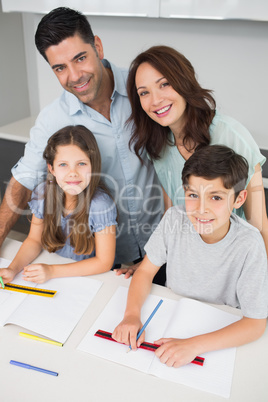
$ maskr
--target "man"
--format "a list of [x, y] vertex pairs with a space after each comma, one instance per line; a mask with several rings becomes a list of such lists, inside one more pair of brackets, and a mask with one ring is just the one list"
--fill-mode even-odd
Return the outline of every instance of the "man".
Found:
[[35, 42], [38, 50], [51, 66], [64, 90], [63, 95], [41, 111], [30, 134], [30, 140], [26, 145], [24, 155], [12, 169], [12, 176], [0, 210], [1, 225], [0, 230], [0, 245], [26, 205], [33, 190], [46, 176], [46, 165], [42, 155], [49, 137], [64, 126], [80, 124], [85, 126], [94, 133], [102, 156], [102, 173], [118, 207], [118, 226], [116, 260], [119, 264], [139, 259], [144, 254], [143, 247], [160, 219], [162, 206], [161, 191], [152, 166], [145, 156], [143, 165], [129, 148], [131, 128], [125, 124], [130, 114], [130, 106], [127, 96], [125, 84], [128, 70], [118, 68], [104, 59], [102, 43], [99, 37], [93, 35], [91, 28], [85, 16], [78, 12], [64, 7], [59, 7], [43, 17], [38, 26], [35, 37]]

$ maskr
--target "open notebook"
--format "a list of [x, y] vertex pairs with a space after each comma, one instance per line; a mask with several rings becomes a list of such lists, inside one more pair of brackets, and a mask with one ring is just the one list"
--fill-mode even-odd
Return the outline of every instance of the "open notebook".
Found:
[[[94, 336], [95, 332], [100, 329], [111, 333], [123, 318], [127, 297], [128, 289], [120, 286], [103, 311], [82, 341], [78, 346], [78, 350], [92, 354], [100, 357], [141, 371], [168, 380], [182, 384], [201, 390], [216, 394], [226, 398], [230, 397], [231, 386], [236, 352], [236, 348], [232, 348], [214, 352], [210, 352], [202, 355], [205, 359], [204, 366], [189, 364], [180, 368], [170, 368], [160, 362], [153, 352], [141, 349], [127, 353], [127, 346]], [[164, 301], [146, 329], [145, 341], [152, 342], [162, 337], [185, 338], [219, 329], [240, 319], [240, 317], [200, 302], [189, 299], [183, 298], [178, 301], [163, 298]], [[149, 295], [142, 309], [142, 322], [144, 323], [149, 316], [161, 298], [154, 295]]]
[[[29, 286], [44, 289], [56, 290], [57, 292], [54, 297], [45, 297], [20, 293], [12, 291], [0, 289], [0, 326], [7, 324], [14, 324], [22, 327], [53, 340], [64, 343], [70, 335], [93, 299], [102, 285], [101, 281], [85, 277], [62, 278], [52, 279], [41, 285], [22, 280], [22, 272], [14, 278], [12, 283], [24, 286]], [[10, 261], [0, 258], [0, 266], [5, 267], [9, 265]]]

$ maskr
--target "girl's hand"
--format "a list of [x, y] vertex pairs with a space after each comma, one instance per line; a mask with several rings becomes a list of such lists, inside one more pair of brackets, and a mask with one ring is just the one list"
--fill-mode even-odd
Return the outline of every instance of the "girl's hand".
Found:
[[7, 283], [11, 282], [14, 278], [16, 274], [11, 268], [7, 267], [8, 268], [4, 268], [0, 269], [0, 276], [2, 277], [4, 284]]
[[193, 338], [185, 339], [162, 338], [154, 342], [157, 344], [161, 345], [155, 352], [156, 356], [159, 357], [160, 361], [170, 367], [174, 367], [176, 368], [187, 364], [193, 361], [196, 356], [198, 355], [198, 351], [196, 349], [196, 343]]
[[51, 274], [51, 266], [46, 264], [31, 264], [33, 265], [29, 265], [24, 268], [23, 278], [25, 281], [29, 281], [40, 284], [45, 282], [50, 279], [51, 279], [52, 275]]
[[131, 345], [132, 350], [136, 350], [139, 345], [144, 341], [145, 336], [145, 332], [143, 332], [138, 341], [136, 341], [137, 335], [142, 326], [142, 324], [139, 318], [135, 316], [129, 316], [125, 318], [121, 321], [121, 322], [115, 329], [112, 334], [112, 338], [116, 340], [117, 342], [126, 344], [127, 345]]

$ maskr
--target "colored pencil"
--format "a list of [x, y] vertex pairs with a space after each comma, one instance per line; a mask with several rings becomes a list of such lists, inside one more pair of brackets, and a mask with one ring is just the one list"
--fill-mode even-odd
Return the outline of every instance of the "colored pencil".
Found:
[[62, 343], [55, 341], [47, 339], [37, 336], [29, 334], [22, 332], [20, 332], [19, 335], [30, 339], [40, 341], [51, 344], [62, 347], [63, 345]]
[[14, 365], [28, 369], [29, 369], [41, 372], [47, 374], [55, 376], [58, 376], [58, 372], [57, 374], [56, 372], [44, 369], [34, 366], [20, 362], [12, 360], [10, 360], [10, 364]]
[[[163, 302], [163, 299], [161, 299], [153, 311], [144, 324], [138, 333], [137, 336], [136, 340], [138, 340], [148, 325], [159, 308]], [[130, 344], [128, 352], [129, 351], [132, 350], [131, 346]]]

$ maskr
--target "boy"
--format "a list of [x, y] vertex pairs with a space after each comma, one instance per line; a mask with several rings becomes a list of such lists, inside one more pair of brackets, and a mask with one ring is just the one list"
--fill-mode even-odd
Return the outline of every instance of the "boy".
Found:
[[186, 161], [182, 174], [182, 178], [185, 194], [185, 207], [181, 206], [172, 207], [166, 213], [145, 247], [146, 255], [144, 260], [133, 277], [129, 289], [127, 305], [123, 321], [116, 328], [113, 333], [113, 338], [122, 343], [130, 344], [133, 350], [144, 341], [144, 333], [136, 343], [137, 333], [141, 327], [140, 312], [143, 304], [150, 291], [152, 279], [162, 264], [167, 263], [167, 286], [180, 295], [210, 303], [225, 304], [242, 309], [243, 319], [217, 331], [187, 339], [171, 339], [163, 338], [154, 342], [161, 345], [155, 352], [161, 362], [174, 367], [182, 366], [192, 361], [196, 356], [209, 351], [238, 346], [258, 339], [265, 330], [268, 307], [268, 290], [267, 257], [263, 240], [258, 230], [232, 213], [232, 209], [241, 207], [246, 199], [245, 185], [248, 173], [248, 164], [244, 158], [225, 146], [215, 145], [204, 147], [197, 151]]

